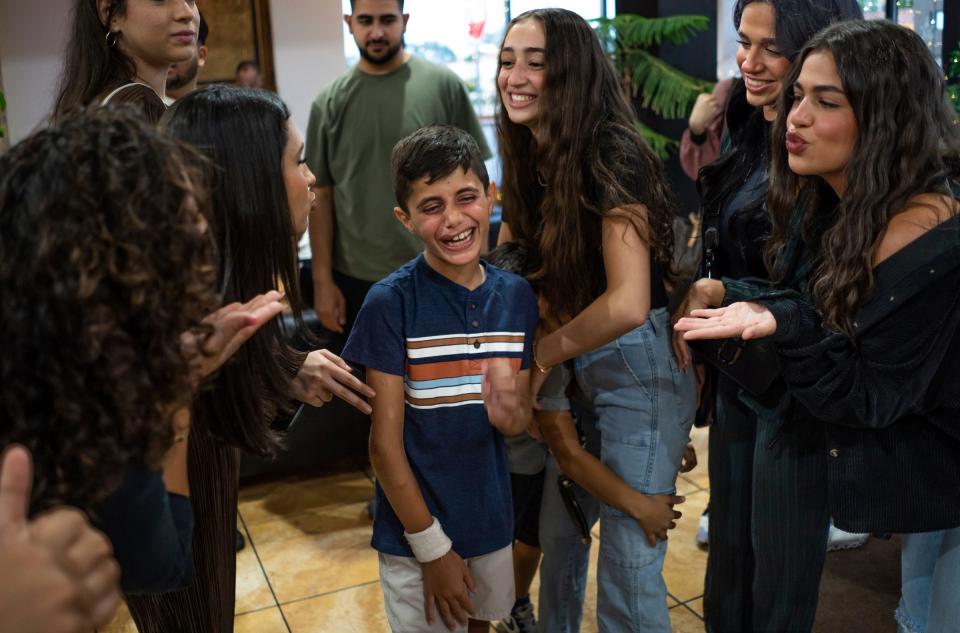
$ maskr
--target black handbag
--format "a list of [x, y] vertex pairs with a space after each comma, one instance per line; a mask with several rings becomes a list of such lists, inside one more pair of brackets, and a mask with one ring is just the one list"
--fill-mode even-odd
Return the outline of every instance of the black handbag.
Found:
[[[752, 394], [759, 395], [768, 390], [780, 373], [779, 357], [775, 345], [762, 339], [746, 341], [738, 338], [688, 341], [696, 361], [710, 364], [718, 371]], [[716, 251], [719, 240], [719, 213], [704, 213], [703, 226], [703, 277], [712, 278]]]

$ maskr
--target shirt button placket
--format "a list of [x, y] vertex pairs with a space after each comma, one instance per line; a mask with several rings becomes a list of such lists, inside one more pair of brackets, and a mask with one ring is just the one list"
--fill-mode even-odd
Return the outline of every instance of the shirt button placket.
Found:
[[[482, 345], [477, 334], [481, 324], [476, 314], [477, 304], [473, 301], [468, 301], [467, 308], [468, 308], [467, 317], [471, 329], [468, 334], [473, 337], [472, 346], [474, 351], [479, 352]], [[481, 361], [477, 360], [471, 360], [470, 363], [472, 369], [479, 369], [481, 365]]]

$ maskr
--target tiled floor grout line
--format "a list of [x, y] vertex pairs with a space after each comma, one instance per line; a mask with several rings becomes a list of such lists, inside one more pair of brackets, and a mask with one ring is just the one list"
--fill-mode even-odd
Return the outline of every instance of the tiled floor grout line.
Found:
[[703, 617], [691, 608], [689, 607], [687, 603], [683, 603], [679, 606], [685, 609], [695, 616], [696, 618], [702, 622], [704, 619]]
[[702, 620], [704, 619], [702, 615], [696, 612], [690, 605], [692, 603], [703, 598], [705, 596], [702, 595], [689, 599], [676, 606], [682, 606], [691, 611], [696, 615]]
[[243, 612], [235, 613], [235, 618], [237, 617], [244, 616], [272, 609], [278, 609], [279, 611], [280, 606], [279, 604], [269, 605], [270, 606], [261, 607]]
[[323, 592], [289, 600], [278, 604], [281, 607], [289, 605], [335, 594], [342, 592], [360, 588], [374, 584], [379, 584], [379, 579], [375, 580], [369, 581], [325, 592]]
[[292, 633], [292, 630], [281, 607], [274, 589], [256, 547], [242, 514], [238, 511], [238, 516], [242, 524], [247, 536], [248, 543], [252, 550], [273, 598], [275, 606], [280, 613], [284, 625], [289, 633]]

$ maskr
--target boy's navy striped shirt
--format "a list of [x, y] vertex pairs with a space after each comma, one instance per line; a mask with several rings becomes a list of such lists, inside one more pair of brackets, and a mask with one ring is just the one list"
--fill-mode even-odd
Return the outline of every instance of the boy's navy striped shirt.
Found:
[[[343, 353], [345, 359], [369, 369], [404, 377], [404, 449], [430, 512], [438, 518], [461, 558], [486, 554], [510, 545], [513, 537], [511, 495], [504, 439], [490, 424], [480, 395], [484, 362], [493, 358], [509, 359], [517, 371], [529, 368], [538, 313], [536, 298], [529, 284], [522, 278], [483, 262], [486, 280], [472, 292], [433, 271], [421, 255], [372, 287], [359, 313]], [[403, 536], [403, 528], [378, 484], [372, 545], [379, 551], [392, 555], [413, 556]]]

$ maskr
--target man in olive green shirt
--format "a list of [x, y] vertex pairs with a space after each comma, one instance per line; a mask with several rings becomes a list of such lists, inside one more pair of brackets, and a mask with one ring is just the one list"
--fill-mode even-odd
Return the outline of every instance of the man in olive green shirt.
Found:
[[390, 156], [395, 143], [425, 125], [448, 124], [462, 128], [474, 136], [486, 157], [491, 155], [461, 80], [450, 70], [404, 52], [403, 37], [409, 16], [403, 13], [403, 0], [352, 0], [352, 14], [343, 16], [362, 56], [358, 64], [327, 86], [313, 102], [307, 130], [305, 158], [317, 178], [316, 197], [309, 223], [315, 308], [322, 324], [333, 332], [347, 333], [369, 287], [414, 257], [421, 249], [421, 244], [392, 218], [395, 202], [391, 179]]

